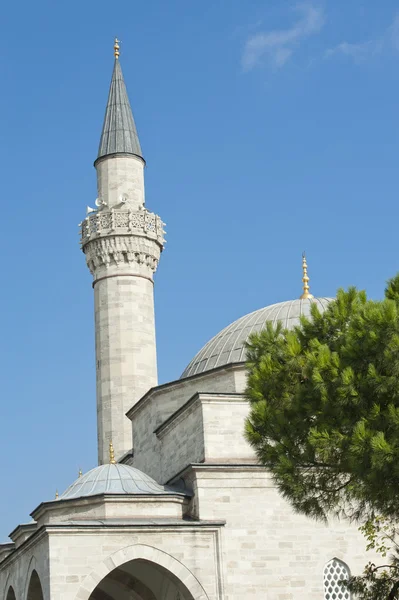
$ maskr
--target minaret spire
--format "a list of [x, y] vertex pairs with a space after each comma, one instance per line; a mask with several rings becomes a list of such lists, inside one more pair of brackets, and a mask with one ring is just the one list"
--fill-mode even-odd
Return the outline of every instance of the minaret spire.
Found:
[[114, 53], [115, 59], [108, 99], [104, 120], [97, 158], [96, 162], [103, 157], [113, 154], [132, 154], [144, 160], [131, 107], [128, 97], [119, 58], [120, 54], [119, 45], [119, 41], [116, 37], [114, 45]]
[[300, 297], [300, 299], [312, 299], [313, 297], [314, 296], [309, 293], [310, 288], [309, 283], [309, 277], [307, 271], [307, 264], [305, 252], [303, 252], [302, 257], [302, 263], [303, 275], [302, 279], [303, 285], [303, 293]]

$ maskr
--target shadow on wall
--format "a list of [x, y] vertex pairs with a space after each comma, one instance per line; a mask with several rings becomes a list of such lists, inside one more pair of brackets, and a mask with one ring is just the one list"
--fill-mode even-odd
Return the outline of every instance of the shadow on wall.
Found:
[[[43, 593], [41, 583], [37, 571], [33, 570], [30, 580], [27, 596], [27, 600], [43, 600]], [[15, 599], [15, 595], [10, 598]], [[6, 600], [9, 600], [8, 595]]]
[[12, 587], [11, 585], [7, 593], [6, 600], [16, 600], [16, 598], [14, 590]]

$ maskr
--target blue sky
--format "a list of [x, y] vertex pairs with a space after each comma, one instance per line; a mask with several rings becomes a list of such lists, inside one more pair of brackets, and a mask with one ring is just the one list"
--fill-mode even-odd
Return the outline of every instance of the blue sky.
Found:
[[353, 284], [380, 298], [387, 279], [399, 270], [398, 210], [399, 98], [399, 10], [394, 0], [334, 0], [296, 4], [283, 0], [214, 0], [203, 3], [183, 0], [53, 2], [22, 2], [4, 4], [0, 20], [1, 138], [0, 146], [2, 218], [0, 253], [2, 260], [0, 310], [3, 317], [0, 350], [2, 381], [0, 433], [2, 460], [2, 492], [0, 496], [0, 535], [2, 539], [42, 501], [53, 498], [57, 487], [60, 491], [96, 463], [96, 429], [92, 282], [78, 243], [78, 224], [96, 197], [95, 160], [113, 63], [112, 48], [115, 34], [122, 40], [122, 65], [147, 164], [146, 175], [147, 206], [167, 222], [168, 244], [156, 276], [155, 292], [160, 383], [177, 378], [192, 357], [210, 337], [239, 316], [271, 303], [298, 297], [301, 291], [301, 252], [306, 249], [313, 294], [332, 297], [338, 287]]

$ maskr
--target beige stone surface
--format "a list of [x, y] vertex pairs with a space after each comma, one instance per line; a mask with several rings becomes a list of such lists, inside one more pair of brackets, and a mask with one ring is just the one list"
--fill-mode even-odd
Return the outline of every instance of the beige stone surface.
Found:
[[65, 523], [76, 520], [93, 520], [104, 521], [108, 519], [121, 519], [125, 520], [134, 519], [182, 519], [187, 510], [188, 501], [182, 496], [138, 496], [134, 497], [119, 495], [99, 496], [79, 498], [72, 500], [47, 503], [40, 506], [32, 513], [37, 523], [38, 529], [42, 526]]
[[[17, 600], [27, 598], [27, 591], [32, 571], [37, 570], [43, 589], [43, 600], [88, 600], [95, 589], [107, 576], [122, 567], [125, 574], [135, 570], [138, 578], [155, 592], [158, 600], [165, 600], [166, 583], [175, 594], [170, 600], [176, 600], [178, 591], [182, 600], [215, 600], [223, 598], [223, 577], [220, 556], [220, 527], [193, 525], [159, 527], [151, 525], [116, 527], [82, 525], [76, 524], [61, 528], [54, 526], [33, 537], [28, 544], [22, 547], [9, 559], [0, 564], [0, 598], [5, 600], [10, 584], [15, 591]], [[116, 598], [123, 598], [123, 589]], [[42, 600], [38, 597], [31, 600]]]
[[222, 532], [223, 558], [225, 577], [226, 598], [233, 600], [250, 597], [255, 599], [282, 600], [320, 600], [324, 598], [323, 571], [326, 564], [335, 557], [348, 564], [352, 573], [360, 574], [368, 560], [381, 560], [371, 553], [365, 553], [365, 542], [356, 525], [343, 521], [332, 520], [327, 524], [316, 522], [294, 512], [287, 502], [278, 493], [267, 471], [259, 467], [214, 467], [205, 465], [191, 468], [186, 477], [194, 487], [195, 495], [192, 505], [192, 516], [203, 519], [226, 519], [226, 525]]
[[94, 289], [95, 301], [95, 332], [98, 432], [99, 464], [108, 463], [109, 457], [108, 443], [112, 440], [116, 456], [119, 457], [132, 448], [132, 433], [131, 424], [126, 414], [132, 403], [140, 398], [148, 389], [157, 384], [157, 374], [153, 285], [147, 278], [118, 276], [98, 281]]
[[157, 373], [153, 284], [153, 274], [156, 270], [163, 245], [163, 225], [159, 218], [146, 210], [144, 204], [144, 162], [135, 156], [108, 156], [96, 163], [98, 188], [97, 212], [89, 214], [82, 224], [81, 241], [87, 264], [93, 276], [95, 315], [96, 382], [97, 396], [98, 450], [98, 464], [103, 464], [109, 460], [109, 442], [113, 442], [116, 458], [120, 457], [132, 449], [132, 431], [126, 413], [149, 389], [157, 384]]
[[165, 455], [164, 462], [169, 459], [168, 474], [165, 478], [161, 461], [161, 446], [160, 441], [154, 433], [156, 429], [184, 405], [194, 395], [198, 392], [227, 393], [243, 392], [243, 366], [237, 367], [228, 367], [212, 372], [204, 373], [197, 377], [175, 381], [150, 391], [141, 401], [131, 408], [128, 415], [132, 422], [132, 429], [135, 448], [134, 459], [132, 464], [152, 477], [158, 482], [163, 483], [172, 475], [174, 460], [173, 455]]
[[144, 175], [144, 163], [140, 158], [132, 156], [112, 156], [98, 161], [96, 165], [97, 173], [98, 197], [110, 208], [120, 205], [121, 198], [126, 199], [129, 206], [134, 209], [138, 209], [144, 206], [145, 202]]
[[[88, 600], [91, 593], [106, 575], [115, 568], [132, 560], [146, 560], [161, 566], [180, 580], [194, 596], [195, 600], [219, 600], [222, 585], [218, 541], [218, 529], [202, 529], [194, 526], [185, 528], [171, 528], [166, 532], [159, 528], [145, 529], [127, 529], [123, 531], [91, 530], [75, 528], [66, 533], [53, 530], [50, 539], [50, 553], [54, 570], [51, 575], [51, 584], [52, 598], [70, 600]], [[71, 576], [76, 580], [71, 582]]]
[[[48, 537], [46, 531], [42, 531], [37, 533], [34, 540], [29, 540], [17, 551], [0, 563], [0, 598], [5, 600], [10, 586], [12, 586], [16, 596], [16, 600], [27, 600], [29, 586], [33, 572], [36, 571], [39, 577], [41, 583], [43, 594], [43, 600], [54, 600], [50, 592], [50, 561]], [[41, 600], [39, 597], [32, 600]]]
[[[160, 475], [163, 482], [167, 482], [189, 464], [209, 462], [214, 463], [235, 463], [256, 462], [255, 454], [244, 438], [243, 431], [244, 420], [248, 413], [248, 404], [241, 395], [198, 393], [156, 431], [158, 442], [160, 461]], [[137, 454], [141, 455], [138, 448]]]

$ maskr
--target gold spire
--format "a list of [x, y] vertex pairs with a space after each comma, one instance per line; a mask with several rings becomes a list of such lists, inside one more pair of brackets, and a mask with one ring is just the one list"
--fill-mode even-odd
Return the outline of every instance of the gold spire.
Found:
[[114, 453], [114, 450], [112, 441], [110, 441], [109, 446], [109, 460], [110, 464], [116, 464]]
[[303, 293], [300, 297], [300, 299], [309, 299], [313, 298], [313, 295], [309, 293], [309, 277], [307, 271], [307, 264], [305, 252], [303, 252], [302, 257], [302, 263], [303, 275], [302, 279], [303, 285]]
[[56, 490], [55, 497], [56, 501], [59, 497], [59, 495], [58, 490]]
[[120, 48], [119, 43], [120, 45], [120, 40], [117, 39], [119, 38], [115, 38], [114, 45], [114, 53], [115, 59], [118, 59], [120, 54]]
[[82, 471], [80, 467], [79, 470], [78, 476], [79, 478], [82, 477]]

